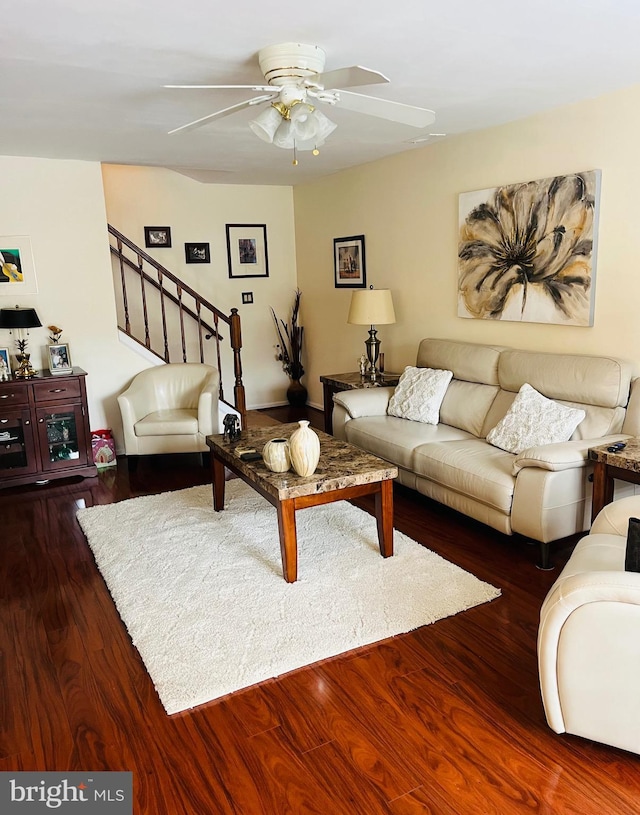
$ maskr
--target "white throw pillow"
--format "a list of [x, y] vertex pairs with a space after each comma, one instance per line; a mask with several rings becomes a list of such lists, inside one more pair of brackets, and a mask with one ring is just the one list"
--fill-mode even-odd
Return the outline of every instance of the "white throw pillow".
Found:
[[390, 399], [387, 412], [390, 415], [430, 424], [438, 424], [440, 407], [453, 374], [451, 371], [445, 370], [407, 366], [402, 374], [393, 394]]
[[587, 416], [584, 410], [568, 407], [547, 398], [525, 382], [521, 388], [507, 413], [487, 435], [486, 440], [492, 445], [509, 452], [517, 454], [528, 448], [552, 443], [568, 441], [579, 424]]

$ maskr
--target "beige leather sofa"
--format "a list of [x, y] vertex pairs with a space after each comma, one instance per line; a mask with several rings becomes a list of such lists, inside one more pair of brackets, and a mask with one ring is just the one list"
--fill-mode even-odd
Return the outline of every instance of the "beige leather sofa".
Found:
[[549, 726], [557, 733], [567, 732], [640, 754], [640, 697], [636, 683], [640, 670], [640, 573], [624, 571], [628, 518], [640, 516], [640, 495], [612, 502], [599, 513], [588, 536], [579, 541], [567, 564], [548, 594], [541, 610], [538, 644], [539, 676], [544, 709]]
[[164, 453], [207, 452], [206, 436], [218, 432], [219, 372], [211, 366], [198, 363], [176, 363], [157, 366], [143, 371], [136, 375], [130, 385], [118, 398], [123, 424], [125, 450], [127, 457]]
[[[399, 466], [399, 482], [509, 535], [518, 534], [541, 543], [541, 567], [549, 567], [549, 542], [586, 530], [590, 523], [591, 491], [588, 447], [640, 434], [640, 380], [629, 404], [632, 368], [628, 362], [608, 357], [542, 353], [447, 340], [423, 339], [419, 346], [416, 366], [450, 370], [454, 373], [440, 409], [440, 424], [432, 425], [387, 415], [387, 407], [393, 389], [382, 387], [341, 392], [334, 395], [333, 425], [334, 434]], [[570, 441], [530, 448], [516, 455], [497, 448], [485, 441], [486, 434], [505, 415], [522, 384], [527, 383], [548, 398], [585, 410], [586, 414]]]

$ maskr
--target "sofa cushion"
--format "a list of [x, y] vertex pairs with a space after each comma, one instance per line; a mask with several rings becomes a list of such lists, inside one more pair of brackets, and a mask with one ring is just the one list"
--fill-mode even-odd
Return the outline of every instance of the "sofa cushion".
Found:
[[164, 409], [149, 414], [134, 424], [135, 436], [176, 435], [192, 435], [198, 433], [198, 419], [196, 410], [178, 409]]
[[465, 440], [428, 443], [416, 447], [413, 454], [413, 469], [418, 475], [429, 479], [460, 494], [467, 496], [506, 514], [510, 514], [516, 478], [511, 474], [514, 456], [490, 445], [486, 441], [469, 437]]
[[509, 349], [501, 353], [498, 366], [499, 384], [503, 389], [517, 392], [525, 382], [549, 398], [612, 408], [625, 406], [628, 398], [632, 369], [632, 365], [622, 360], [609, 357], [597, 357], [585, 355], [531, 352]]
[[546, 398], [525, 382], [521, 388], [504, 418], [487, 434], [487, 442], [509, 452], [517, 454], [528, 448], [558, 442], [565, 442], [569, 440], [580, 422], [585, 418], [585, 411], [568, 407]]
[[426, 442], [458, 440], [472, 438], [472, 436], [464, 431], [441, 424], [432, 425], [389, 416], [373, 416], [349, 420], [344, 426], [346, 440], [396, 465], [411, 470], [413, 465], [413, 452], [416, 447]]
[[478, 383], [499, 385], [498, 372], [498, 364], [502, 347], [450, 340], [427, 338], [420, 342], [417, 355], [417, 366], [439, 369], [451, 370], [455, 379]]
[[436, 425], [439, 420], [439, 410], [448, 386], [453, 375], [451, 371], [407, 366], [401, 376], [398, 384], [389, 402], [387, 410], [389, 415], [411, 420]]
[[477, 437], [481, 437], [486, 416], [499, 390], [497, 386], [475, 383], [453, 379], [448, 387], [440, 409], [440, 421], [445, 424], [465, 430]]

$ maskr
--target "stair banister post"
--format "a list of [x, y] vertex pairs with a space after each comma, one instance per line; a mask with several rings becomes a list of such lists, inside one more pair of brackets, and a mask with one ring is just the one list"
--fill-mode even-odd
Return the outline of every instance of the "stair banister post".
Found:
[[234, 389], [234, 403], [236, 408], [240, 414], [242, 427], [246, 428], [246, 411], [245, 390], [242, 380], [242, 369], [240, 352], [242, 347], [241, 324], [240, 316], [237, 308], [232, 308], [230, 319], [230, 342], [233, 350], [235, 382]]

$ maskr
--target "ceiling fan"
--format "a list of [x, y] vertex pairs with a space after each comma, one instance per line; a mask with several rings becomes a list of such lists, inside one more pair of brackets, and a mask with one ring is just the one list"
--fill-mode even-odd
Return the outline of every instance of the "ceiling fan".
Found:
[[266, 84], [239, 85], [164, 85], [167, 88], [228, 89], [252, 90], [260, 95], [222, 109], [169, 131], [173, 134], [197, 128], [246, 108], [270, 103], [267, 108], [249, 123], [251, 130], [263, 140], [283, 148], [317, 151], [326, 138], [337, 126], [318, 108], [318, 104], [324, 104], [420, 128], [428, 127], [436, 118], [432, 110], [345, 90], [345, 88], [390, 82], [382, 73], [360, 66], [352, 66], [323, 73], [325, 62], [325, 52], [317, 46], [294, 43], [284, 43], [266, 47], [259, 52], [258, 59]]

